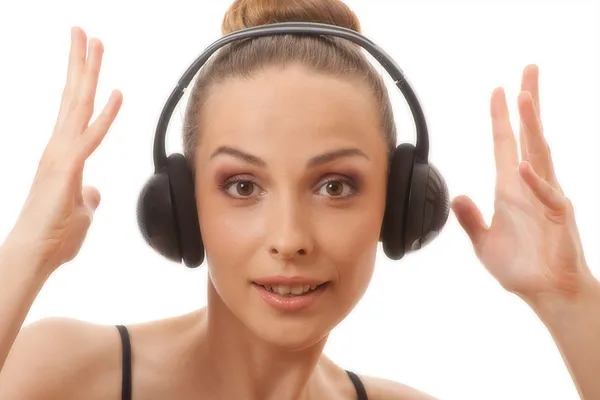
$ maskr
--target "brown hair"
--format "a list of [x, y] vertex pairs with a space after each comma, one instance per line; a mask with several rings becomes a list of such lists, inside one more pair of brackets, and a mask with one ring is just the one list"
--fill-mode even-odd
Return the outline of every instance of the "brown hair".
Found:
[[[299, 63], [321, 73], [357, 79], [367, 85], [371, 89], [380, 111], [380, 127], [391, 152], [396, 146], [396, 133], [393, 114], [387, 91], [382, 78], [368, 60], [359, 46], [347, 40], [334, 37], [276, 35], [235, 42], [221, 48], [200, 70], [193, 86], [185, 113], [183, 125], [183, 151], [193, 170], [195, 152], [200, 134], [198, 130], [202, 106], [206, 100], [209, 87], [230, 77], [246, 77], [266, 66], [281, 65]], [[221, 29], [223, 35], [245, 28], [280, 22], [315, 22], [335, 25], [361, 32], [360, 22], [354, 12], [340, 0], [235, 0], [225, 14]]]

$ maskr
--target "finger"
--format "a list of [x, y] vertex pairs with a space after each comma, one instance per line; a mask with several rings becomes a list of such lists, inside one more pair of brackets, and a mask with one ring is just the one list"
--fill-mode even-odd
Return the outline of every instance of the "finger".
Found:
[[539, 176], [528, 162], [522, 162], [519, 166], [520, 175], [535, 195], [543, 204], [555, 213], [563, 213], [566, 211], [567, 203], [566, 197], [550, 184]]
[[526, 91], [531, 93], [533, 100], [534, 108], [537, 116], [541, 121], [541, 114], [539, 94], [539, 70], [538, 66], [534, 64], [530, 64], [525, 67], [523, 71], [521, 86], [521, 91]]
[[451, 203], [451, 207], [459, 223], [470, 239], [476, 249], [483, 240], [485, 235], [488, 231], [488, 227], [479, 209], [469, 197], [464, 195], [456, 197]]
[[[534, 64], [530, 64], [525, 67], [523, 71], [521, 86], [521, 91], [529, 92], [532, 96], [534, 109], [541, 127], [539, 92], [539, 68]], [[520, 139], [521, 157], [522, 160], [529, 161], [529, 155], [527, 150], [526, 135], [523, 125], [521, 124], [519, 138]]]
[[94, 122], [91, 124], [80, 138], [82, 145], [79, 162], [83, 161], [91, 155], [103, 140], [115, 119], [121, 107], [123, 98], [122, 93], [118, 90], [114, 90], [111, 94], [105, 106]]
[[521, 124], [524, 134], [526, 142], [528, 157], [527, 161], [529, 161], [535, 172], [543, 179], [551, 181], [554, 178], [551, 158], [548, 144], [544, 137], [541, 124], [535, 112], [533, 96], [528, 92], [521, 92], [518, 98], [518, 107], [520, 115]]
[[522, 123], [520, 125], [519, 139], [519, 143], [521, 156], [521, 160], [523, 160], [528, 161], [529, 159], [526, 140], [526, 133]]
[[103, 44], [99, 39], [92, 38], [89, 42], [88, 58], [85, 67], [81, 88], [81, 98], [89, 102], [93, 106], [94, 98], [95, 98], [99, 75], [101, 67], [104, 50]]
[[82, 195], [84, 203], [88, 208], [92, 212], [96, 210], [100, 204], [101, 198], [100, 192], [95, 187], [91, 186], [85, 186], [82, 191]]
[[67, 75], [66, 90], [77, 89], [79, 80], [83, 72], [85, 65], [87, 54], [86, 55], [87, 35], [80, 27], [76, 26], [71, 28], [71, 46], [69, 56], [69, 61]]
[[77, 100], [78, 104], [78, 111], [75, 116], [74, 123], [79, 124], [74, 127], [77, 133], [81, 133], [86, 129], [93, 114], [95, 97], [96, 95], [98, 79], [100, 71], [104, 50], [102, 42], [97, 39], [90, 39], [88, 49], [88, 56], [81, 82], [79, 95]]
[[69, 55], [66, 81], [62, 96], [61, 103], [57, 119], [57, 126], [62, 123], [67, 115], [79, 86], [79, 82], [83, 73], [87, 56], [86, 52], [87, 36], [85, 32], [78, 26], [71, 27], [71, 45]]
[[505, 94], [503, 88], [497, 88], [492, 92], [490, 114], [491, 112], [493, 138], [494, 144], [494, 154], [496, 166], [497, 187], [507, 184], [514, 172], [518, 164], [518, 157], [517, 146], [515, 136], [511, 126]]

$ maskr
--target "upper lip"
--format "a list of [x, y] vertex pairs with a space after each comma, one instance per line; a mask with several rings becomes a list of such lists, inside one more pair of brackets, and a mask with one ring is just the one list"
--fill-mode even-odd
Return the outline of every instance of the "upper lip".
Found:
[[266, 277], [254, 280], [253, 282], [263, 286], [268, 286], [281, 285], [285, 286], [306, 285], [319, 285], [325, 283], [326, 281], [321, 279], [313, 278], [298, 276], [289, 277], [281, 276], [272, 276], [270, 277]]

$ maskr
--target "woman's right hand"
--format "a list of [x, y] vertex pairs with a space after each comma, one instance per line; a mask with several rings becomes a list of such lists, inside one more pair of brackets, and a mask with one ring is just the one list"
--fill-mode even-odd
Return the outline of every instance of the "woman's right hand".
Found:
[[88, 40], [84, 30], [75, 26], [71, 30], [71, 43], [66, 84], [62, 96], [58, 117], [51, 138], [44, 151], [28, 196], [15, 225], [6, 239], [5, 246], [16, 246], [22, 251], [29, 252], [43, 273], [50, 274], [61, 265], [73, 259], [79, 251], [87, 234], [94, 212], [100, 203], [100, 194], [96, 188], [82, 185], [83, 168], [86, 160], [102, 141], [116, 117], [122, 103], [121, 91], [114, 90], [104, 108], [93, 123], [89, 124], [94, 111], [94, 103], [99, 73], [104, 50], [102, 42], [96, 38]]

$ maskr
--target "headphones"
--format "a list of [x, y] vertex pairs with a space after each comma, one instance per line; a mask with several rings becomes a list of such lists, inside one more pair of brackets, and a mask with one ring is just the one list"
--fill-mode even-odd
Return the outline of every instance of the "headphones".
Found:
[[169, 120], [185, 90], [199, 70], [218, 49], [232, 42], [257, 37], [287, 34], [294, 34], [318, 36], [325, 35], [347, 39], [367, 50], [386, 70], [408, 103], [416, 126], [416, 146], [406, 143], [398, 145], [392, 154], [387, 186], [386, 206], [380, 237], [384, 252], [389, 259], [399, 260], [407, 253], [421, 248], [437, 237], [447, 221], [449, 213], [449, 197], [447, 185], [440, 172], [428, 162], [429, 140], [425, 117], [417, 96], [401, 70], [394, 60], [372, 41], [350, 29], [321, 23], [299, 22], [285, 22], [243, 29], [223, 36], [208, 47], [185, 72], [169, 97], [160, 115], [154, 139], [154, 173], [142, 188], [137, 204], [137, 219], [139, 228], [146, 242], [159, 253], [168, 259], [191, 268], [199, 266], [204, 260], [204, 246], [200, 229], [192, 173], [184, 156], [179, 152], [166, 156], [165, 138]]

